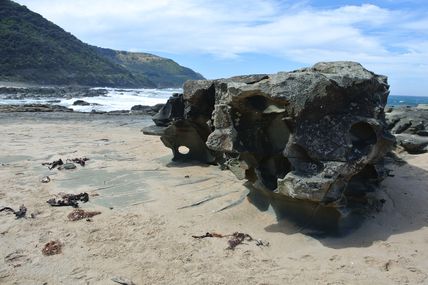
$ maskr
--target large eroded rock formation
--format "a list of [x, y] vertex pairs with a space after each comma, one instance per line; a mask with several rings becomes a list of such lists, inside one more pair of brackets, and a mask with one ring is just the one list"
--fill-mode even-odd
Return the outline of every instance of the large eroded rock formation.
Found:
[[[312, 67], [269, 75], [248, 75], [216, 80], [186, 81], [182, 95], [175, 95], [154, 119], [157, 123], [167, 126], [161, 137], [162, 142], [173, 151], [175, 160], [197, 160], [208, 163], [219, 163], [228, 167], [240, 178], [245, 178], [257, 188], [271, 191], [290, 198], [315, 202], [325, 205], [341, 206], [351, 199], [360, 199], [373, 190], [373, 186], [381, 180], [384, 175], [382, 159], [392, 146], [394, 139], [386, 129], [384, 109], [389, 92], [387, 78], [364, 69], [360, 64], [352, 62], [321, 62]], [[189, 153], [180, 152], [180, 145], [189, 148]]]

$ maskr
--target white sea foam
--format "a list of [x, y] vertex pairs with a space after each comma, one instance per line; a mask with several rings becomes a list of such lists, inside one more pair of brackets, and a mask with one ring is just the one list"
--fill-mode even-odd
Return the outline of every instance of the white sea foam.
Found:
[[[54, 104], [67, 107], [79, 112], [104, 111], [129, 110], [135, 105], [142, 105], [153, 106], [157, 104], [166, 103], [167, 99], [174, 93], [181, 93], [183, 89], [127, 89], [101, 88], [107, 90], [107, 94], [104, 96], [75, 98], [66, 99], [62, 98], [40, 98], [36, 99], [32, 98], [24, 99], [4, 99], [0, 98], [0, 104], [12, 104], [16, 105], [27, 104]], [[73, 103], [77, 100], [83, 100], [91, 104], [90, 106], [74, 106]]]

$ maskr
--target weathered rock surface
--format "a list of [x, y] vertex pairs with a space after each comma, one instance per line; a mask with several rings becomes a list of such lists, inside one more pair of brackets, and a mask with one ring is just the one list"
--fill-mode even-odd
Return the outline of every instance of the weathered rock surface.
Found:
[[394, 134], [397, 140], [397, 145], [402, 147], [406, 151], [411, 154], [418, 154], [428, 152], [428, 109], [425, 104], [415, 107], [397, 107], [389, 108], [386, 113], [386, 120], [388, 125], [388, 129]]
[[[362, 200], [385, 175], [382, 165], [382, 158], [392, 147], [395, 139], [386, 129], [384, 109], [389, 91], [387, 78], [364, 69], [360, 64], [352, 62], [321, 62], [309, 68], [269, 75], [253, 75], [214, 80], [186, 81], [183, 95], [174, 95], [154, 118], [156, 125], [168, 126], [161, 137], [162, 142], [173, 151], [175, 160], [195, 159], [207, 163], [218, 163], [229, 167], [238, 177], [247, 179], [256, 188], [271, 191], [279, 196], [308, 201], [339, 207], [345, 205], [348, 200]], [[190, 151], [186, 154], [179, 152], [180, 146], [186, 146]]]

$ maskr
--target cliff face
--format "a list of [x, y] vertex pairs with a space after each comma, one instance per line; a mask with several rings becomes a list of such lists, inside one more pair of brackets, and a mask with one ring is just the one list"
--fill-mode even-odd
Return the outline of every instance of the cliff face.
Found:
[[148, 54], [137, 54], [101, 49], [84, 43], [71, 34], [23, 6], [8, 0], [1, 0], [0, 5], [0, 80], [44, 84], [131, 87], [174, 87], [181, 86], [186, 79], [202, 79], [200, 75], [186, 68], [180, 66], [173, 61]]

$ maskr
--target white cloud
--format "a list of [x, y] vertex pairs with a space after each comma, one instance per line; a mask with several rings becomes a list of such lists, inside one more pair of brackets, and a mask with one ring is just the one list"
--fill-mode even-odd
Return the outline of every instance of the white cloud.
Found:
[[428, 17], [419, 11], [412, 12], [392, 10], [369, 4], [354, 6], [349, 5], [334, 9], [323, 9], [311, 7], [306, 2], [290, 3], [278, 0], [233, 0], [229, 1], [201, 0], [159, 0], [153, 1], [119, 0], [20, 0], [19, 3], [24, 4], [88, 43], [110, 48], [182, 54], [208, 54], [223, 58], [236, 58], [245, 53], [256, 53], [276, 56], [304, 64], [311, 64], [323, 60], [355, 60], [380, 73], [391, 75], [397, 78], [411, 73], [420, 78], [425, 78], [428, 73], [427, 33]]

